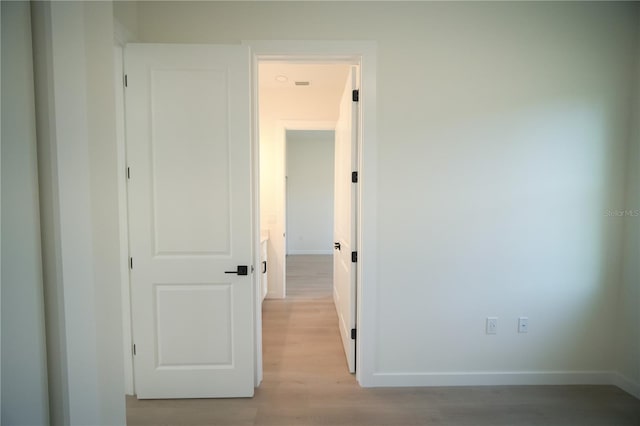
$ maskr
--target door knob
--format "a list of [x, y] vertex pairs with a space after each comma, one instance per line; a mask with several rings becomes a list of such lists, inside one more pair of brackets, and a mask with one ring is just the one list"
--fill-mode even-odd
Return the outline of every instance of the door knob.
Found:
[[246, 265], [238, 265], [237, 268], [237, 270], [233, 271], [225, 271], [225, 274], [231, 274], [244, 275], [248, 275], [248, 266]]
[[341, 250], [341, 243], [339, 242], [334, 242], [334, 249]]

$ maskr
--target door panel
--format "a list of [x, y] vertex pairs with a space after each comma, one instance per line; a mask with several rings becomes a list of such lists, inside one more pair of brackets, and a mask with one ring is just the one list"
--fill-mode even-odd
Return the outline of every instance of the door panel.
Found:
[[253, 396], [253, 276], [224, 273], [236, 270], [237, 265], [250, 265], [252, 257], [251, 235], [249, 54], [245, 46], [172, 45], [134, 44], [126, 47], [127, 161], [131, 171], [128, 186], [130, 236], [132, 309], [136, 392], [139, 398], [189, 398]]
[[153, 159], [152, 165], [156, 254], [229, 254], [230, 242], [229, 228], [230, 222], [229, 185], [225, 184], [229, 172], [228, 119], [227, 109], [228, 99], [226, 75], [224, 70], [162, 70], [151, 70], [151, 148]]
[[[229, 284], [179, 285], [166, 284], [155, 286], [156, 321], [157, 335], [157, 349], [158, 368], [177, 366], [188, 366], [195, 368], [230, 367], [233, 359], [232, 337], [231, 298], [232, 290]], [[202, 327], [193, 327], [192, 324], [198, 324]]]
[[355, 371], [355, 339], [352, 339], [351, 330], [356, 328], [356, 270], [355, 265], [352, 261], [352, 252], [357, 251], [356, 242], [356, 198], [357, 184], [353, 183], [351, 177], [352, 171], [357, 171], [357, 130], [358, 104], [352, 100], [352, 92], [356, 89], [357, 79], [356, 67], [353, 67], [347, 79], [340, 105], [340, 111], [335, 134], [334, 240], [337, 247], [334, 251], [334, 301], [338, 315], [340, 332], [350, 373]]

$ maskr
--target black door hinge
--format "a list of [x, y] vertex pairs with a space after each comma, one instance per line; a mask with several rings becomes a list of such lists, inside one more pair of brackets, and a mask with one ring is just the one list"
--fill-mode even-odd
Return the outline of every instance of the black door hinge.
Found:
[[356, 340], [357, 334], [357, 330], [354, 328], [352, 328], [351, 331], [351, 338], [352, 340]]
[[358, 173], [357, 171], [353, 171], [351, 177], [351, 182], [353, 183], [357, 183], [358, 181]]
[[353, 251], [351, 254], [351, 259], [353, 263], [356, 263], [357, 261], [357, 251]]
[[124, 78], [124, 86], [127, 87], [128, 87], [128, 77], [125, 73]]
[[127, 179], [130, 179], [130, 167], [127, 167]]
[[132, 271], [133, 267], [133, 260], [131, 256], [130, 258], [130, 268]]
[[133, 355], [136, 355], [136, 346], [137, 345], [133, 344]]
[[352, 91], [352, 101], [354, 102], [358, 102], [359, 100], [359, 89], [358, 91], [357, 89]]

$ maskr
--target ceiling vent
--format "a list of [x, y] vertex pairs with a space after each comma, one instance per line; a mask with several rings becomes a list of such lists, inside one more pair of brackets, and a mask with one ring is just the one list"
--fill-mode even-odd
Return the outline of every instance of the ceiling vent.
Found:
[[295, 81], [295, 85], [298, 86], [309, 86], [310, 84], [310, 82], [308, 81]]

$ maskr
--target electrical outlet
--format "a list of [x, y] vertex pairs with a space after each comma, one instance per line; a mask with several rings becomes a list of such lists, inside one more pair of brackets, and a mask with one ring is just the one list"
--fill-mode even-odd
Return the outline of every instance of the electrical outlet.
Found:
[[518, 322], [518, 333], [527, 333], [528, 331], [528, 317], [519, 317]]
[[498, 317], [487, 317], [486, 322], [486, 334], [497, 334]]

